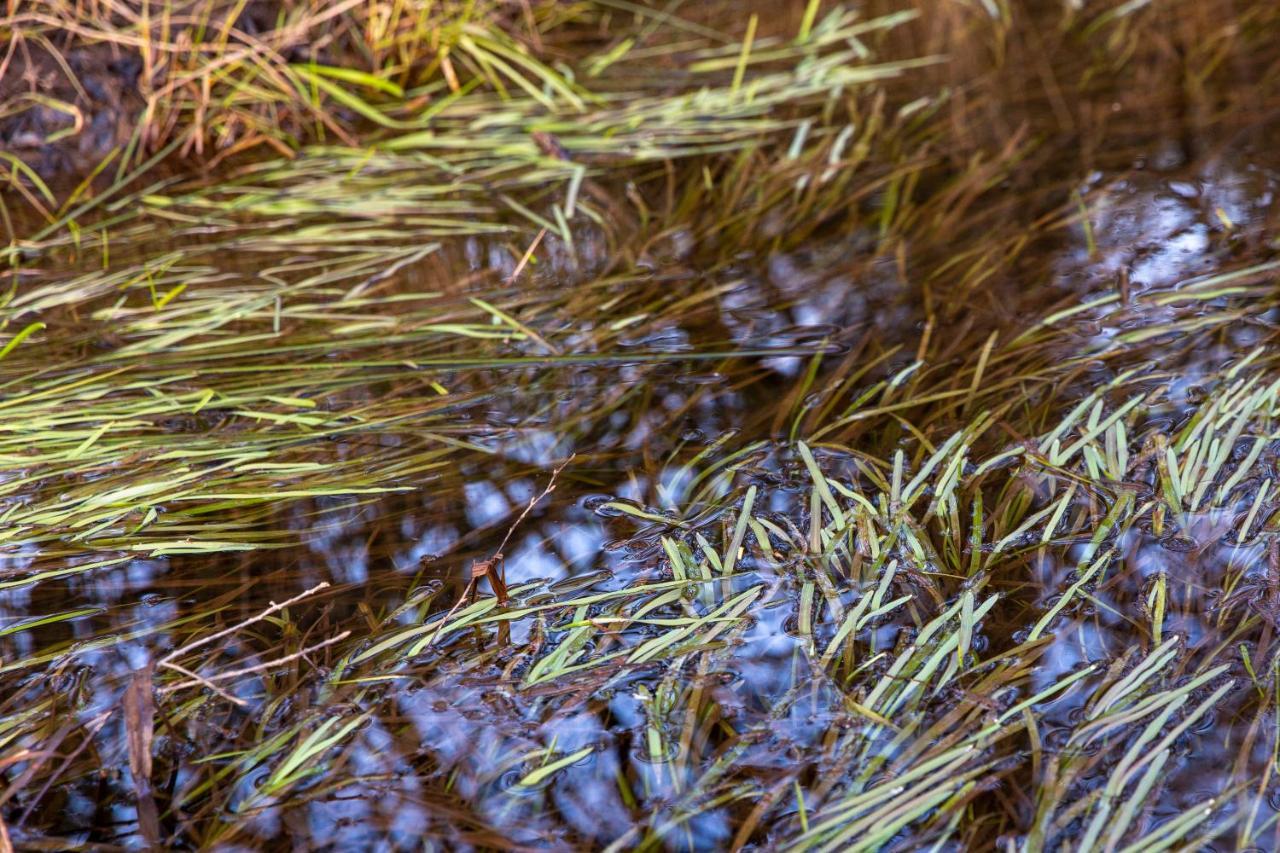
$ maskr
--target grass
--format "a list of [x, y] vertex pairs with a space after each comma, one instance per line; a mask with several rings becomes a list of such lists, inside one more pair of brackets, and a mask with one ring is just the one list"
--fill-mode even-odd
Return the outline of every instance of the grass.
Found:
[[[15, 56], [93, 46], [137, 54], [144, 106], [132, 133], [88, 183], [64, 188], [10, 159], [0, 377], [0, 847], [140, 844], [207, 848], [278, 843], [466, 847], [889, 849], [925, 847], [1150, 850], [1275, 842], [1277, 547], [1274, 209], [1242, 205], [1259, 185], [1202, 171], [1203, 267], [1143, 283], [1123, 213], [1155, 209], [1132, 162], [1165, 134], [1131, 130], [1195, 113], [1202, 136], [1247, 138], [1269, 128], [1277, 14], [1261, 2], [1225, 12], [1174, 0], [1034, 16], [1012, 4], [894, 5], [875, 18], [813, 2], [778, 15], [601, 3], [289, 3], [251, 34], [229, 4], [17, 6], [3, 24]], [[506, 594], [459, 601], [469, 566], [505, 552]], [[1180, 87], [1147, 86], [1152, 67], [1177, 77]], [[521, 515], [569, 457], [553, 493]], [[569, 552], [576, 535], [590, 539], [587, 566]], [[1219, 162], [1263, 155], [1215, 149]], [[1137, 114], [1113, 127], [1112, 103]]]

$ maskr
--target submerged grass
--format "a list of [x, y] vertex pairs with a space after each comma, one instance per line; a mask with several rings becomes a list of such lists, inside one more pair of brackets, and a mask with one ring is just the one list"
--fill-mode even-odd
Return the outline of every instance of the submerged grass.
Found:
[[[0, 684], [0, 846], [421, 846], [424, 836], [447, 848], [1122, 849], [1276, 846], [1278, 502], [1274, 164], [1246, 145], [1199, 154], [1203, 136], [1248, 138], [1274, 126], [1277, 12], [1261, 2], [1207, 20], [1175, 0], [1036, 14], [1008, 3], [894, 7], [872, 18], [813, 2], [718, 29], [730, 6], [681, 11], [604, 0], [580, 4], [289, 4], [248, 32], [251, 4], [21, 6], [5, 21], [13, 56], [105, 46], [138, 54], [146, 110], [95, 182], [58, 197], [33, 166], [12, 163], [0, 376]], [[485, 564], [509, 535], [504, 600], [457, 598], [468, 559]], [[161, 173], [152, 159], [185, 151], [222, 161], [215, 179]], [[1156, 125], [1175, 114], [1181, 159], [1157, 149], [1166, 136], [1108, 127], [1107, 114]], [[551, 498], [507, 533], [550, 474], [574, 454]], [[1181, 80], [1177, 97], [1137, 90], [1154, 64]], [[1149, 180], [1133, 158], [1174, 158]], [[1229, 110], [1247, 85], [1253, 107]]]

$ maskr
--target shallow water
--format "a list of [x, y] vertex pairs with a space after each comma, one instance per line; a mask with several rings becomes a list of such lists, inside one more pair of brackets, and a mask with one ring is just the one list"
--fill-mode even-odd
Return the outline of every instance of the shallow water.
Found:
[[[517, 257], [501, 239], [461, 238], [434, 255], [361, 274], [386, 294], [438, 293], [428, 308], [459, 324], [469, 296], [529, 309], [522, 314], [559, 352], [530, 339], [380, 340], [328, 355], [316, 340], [305, 359], [364, 358], [333, 389], [333, 400], [398, 415], [351, 435], [298, 439], [290, 462], [405, 458], [396, 491], [266, 501], [242, 517], [228, 505], [172, 523], [171, 543], [206, 522], [265, 549], [126, 547], [146, 519], [116, 519], [95, 546], [39, 529], [12, 538], [0, 564], [0, 676], [5, 685], [0, 748], [46, 750], [53, 760], [6, 752], [2, 815], [17, 846], [105, 848], [145, 844], [122, 695], [137, 673], [175, 648], [327, 582], [275, 621], [249, 625], [194, 658], [205, 672], [264, 666], [223, 686], [243, 708], [198, 690], [160, 696], [161, 713], [177, 716], [155, 740], [153, 781], [169, 843], [186, 847], [526, 849], [783, 847], [796, 841], [878, 760], [907, 773], [912, 755], [849, 685], [914, 648], [925, 626], [974, 586], [1000, 593], [970, 649], [983, 664], [915, 706], [909, 689], [884, 707], [934, 723], [961, 712], [988, 720], [1095, 664], [1080, 688], [1033, 706], [1040, 730], [1004, 735], [967, 807], [974, 827], [951, 845], [1033, 847], [1044, 766], [1097, 761], [1063, 784], [1062, 803], [1084, 803], [1120, 761], [1105, 741], [1074, 741], [1109, 681], [1173, 636], [1183, 649], [1163, 684], [1174, 690], [1236, 646], [1254, 650], [1196, 690], [1233, 686], [1176, 736], [1163, 783], [1139, 817], [1153, 831], [1212, 797], [1229, 803], [1213, 815], [1229, 828], [1212, 844], [1276, 848], [1275, 707], [1266, 704], [1280, 574], [1272, 544], [1277, 449], [1271, 425], [1234, 437], [1257, 470], [1218, 505], [1157, 518], [1154, 509], [1093, 543], [1089, 533], [1122, 493], [1159, 501], [1159, 459], [1128, 483], [1099, 481], [1068, 497], [1058, 529], [1032, 528], [990, 575], [959, 576], [939, 556], [894, 579], [892, 596], [910, 600], [856, 628], [849, 653], [817, 665], [849, 610], [876, 593], [882, 570], [866, 538], [828, 564], [819, 494], [792, 440], [833, 423], [816, 457], [826, 475], [871, 496], [897, 450], [924, 436], [936, 445], [967, 422], [941, 404], [895, 407], [894, 389], [944, 389], [994, 334], [1003, 343], [1047, 328], [1041, 320], [1084, 303], [1097, 303], [1047, 324], [1058, 336], [1022, 357], [1053, 384], [1013, 383], [1032, 414], [976, 441], [973, 460], [1031, 440], [1100, 385], [1138, 365], [1124, 392], [1161, 395], [1128, 424], [1134, 455], [1183, 428], [1224, 373], [1275, 334], [1274, 271], [1253, 272], [1195, 311], [1169, 298], [1275, 258], [1280, 162], [1263, 141], [1278, 128], [1267, 112], [1195, 123], [1155, 92], [1145, 108], [1089, 135], [1095, 163], [1029, 160], [980, 203], [976, 225], [949, 232], [964, 248], [1008, 254], [988, 278], [928, 261], [956, 247], [907, 245], [891, 254], [872, 231], [823, 237], [797, 251], [763, 251], [726, 258], [678, 233], [624, 264], [586, 227], [573, 253], [549, 238], [542, 270], [508, 285]], [[509, 645], [463, 631], [444, 648], [337, 671], [394, 631], [422, 625], [453, 607], [473, 562], [492, 556], [518, 516], [570, 456], [555, 490], [516, 527], [502, 551], [515, 609], [618, 592], [617, 607], [593, 602], [511, 621]], [[43, 316], [60, 338], [49, 371], [110, 370], [117, 353], [155, 333], [140, 325], [118, 338], [107, 287], [85, 303], [52, 304]], [[625, 596], [674, 578], [669, 543], [688, 548], [689, 567], [724, 559], [746, 488], [758, 487], [756, 512], [774, 527], [748, 534], [733, 578], [693, 580], [676, 600]], [[288, 278], [313, 256], [234, 255], [215, 247], [189, 259], [195, 280], [252, 295], [264, 272]], [[676, 666], [630, 666], [605, 654], [638, 650], [684, 618], [717, 635]], [[341, 730], [322, 773], [278, 786], [285, 744]], [[223, 410], [149, 420], [142, 434], [168, 447], [222, 428]], [[1056, 622], [1042, 648], [1029, 636], [1106, 547], [1117, 559]], [[267, 381], [290, 363], [278, 353], [229, 352], [226, 367]], [[1028, 677], [985, 693], [978, 675], [1005, 655], [1027, 659]], [[1037, 511], [1058, 499], [1063, 483], [1030, 464], [1021, 474]], [[197, 233], [180, 228], [129, 250], [146, 259], [187, 247]], [[59, 486], [72, 507], [114, 471], [93, 469]], [[1067, 813], [1038, 842], [1064, 850], [1085, 830]], [[1110, 95], [1081, 94], [1078, 114], [1126, 109]], [[904, 827], [883, 842], [899, 850], [934, 839]], [[988, 514], [1008, 505], [1006, 487], [982, 485]], [[1148, 628], [1155, 584], [1163, 591], [1161, 639]], [[1263, 806], [1243, 818], [1236, 785], [1255, 789]], [[435, 409], [418, 408], [428, 379], [448, 389]], [[41, 495], [10, 484], [8, 507], [35, 506]], [[1234, 310], [1240, 317], [1201, 333], [1194, 319]], [[269, 305], [245, 314], [247, 329], [271, 325]], [[408, 464], [431, 441], [443, 448], [429, 466]], [[274, 321], [307, 329], [311, 306]], [[537, 768], [584, 750], [583, 757], [541, 777]], [[156, 352], [140, 374], [184, 357]], [[40, 284], [67, 279], [67, 270], [40, 269]], [[1080, 369], [1055, 377], [1053, 365], [1080, 359]], [[750, 604], [743, 619], [723, 615], [738, 600]], [[30, 474], [15, 455], [8, 483]], [[26, 707], [48, 722], [23, 730]], [[608, 294], [601, 309], [573, 291]], [[347, 309], [323, 297], [313, 314]], [[346, 630], [351, 642], [312, 648]], [[963, 549], [963, 563], [996, 547]], [[378, 321], [351, 308], [352, 325]], [[922, 537], [946, 555], [944, 535]], [[581, 671], [540, 679], [579, 661]]]

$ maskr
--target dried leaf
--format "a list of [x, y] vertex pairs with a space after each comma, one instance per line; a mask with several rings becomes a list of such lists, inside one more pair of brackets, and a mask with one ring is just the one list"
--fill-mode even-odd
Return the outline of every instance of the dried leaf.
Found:
[[133, 779], [137, 803], [139, 830], [150, 847], [160, 846], [160, 831], [158, 810], [151, 791], [152, 755], [152, 745], [154, 733], [153, 668], [148, 664], [135, 672], [124, 693], [123, 700], [124, 723], [128, 747], [130, 769]]

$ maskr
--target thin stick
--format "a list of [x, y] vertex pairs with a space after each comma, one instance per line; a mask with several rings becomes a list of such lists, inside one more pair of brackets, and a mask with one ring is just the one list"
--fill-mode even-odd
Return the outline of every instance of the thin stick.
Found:
[[507, 284], [513, 283], [518, 277], [531, 258], [534, 252], [546, 234], [547, 228], [543, 227], [528, 248], [512, 273], [507, 277]]
[[270, 615], [330, 586], [328, 582], [321, 583], [279, 604], [271, 602], [270, 606], [257, 615], [233, 626], [174, 650], [159, 661], [158, 664], [165, 665], [174, 659], [199, 647], [236, 632], [250, 625], [261, 621]]
[[167, 693], [193, 686], [202, 685], [212, 686], [209, 682], [226, 680], [277, 666], [297, 659], [322, 648], [341, 641], [350, 636], [352, 631], [348, 630], [317, 644], [300, 650], [284, 657], [235, 670], [221, 673], [205, 678], [193, 674], [192, 680], [163, 688], [162, 692]]
[[[547, 485], [542, 492], [531, 499], [525, 508], [512, 524], [498, 547], [488, 560], [474, 562], [469, 582], [457, 601], [440, 622], [439, 626], [427, 645], [434, 646], [449, 619], [453, 616], [477, 586], [479, 578], [491, 571], [493, 565], [503, 559], [503, 551], [514, 532], [533, 508], [545, 497], [554, 491], [556, 479], [563, 469], [575, 458], [576, 454], [571, 454], [553, 470]], [[485, 570], [477, 575], [476, 568], [484, 566]], [[505, 576], [500, 579], [505, 589]]]
[[[242, 707], [248, 705], [248, 702], [236, 697], [197, 673], [177, 664], [163, 661], [160, 666], [177, 671], [234, 704]], [[171, 688], [175, 690], [180, 689], [181, 685]]]
[[503, 550], [508, 543], [515, 530], [538, 503], [555, 489], [555, 483], [558, 476], [561, 472], [575, 457], [576, 453], [570, 455], [553, 470], [548, 484], [540, 494], [531, 499], [523, 511], [508, 530], [506, 535], [494, 553], [492, 560], [501, 559]]

